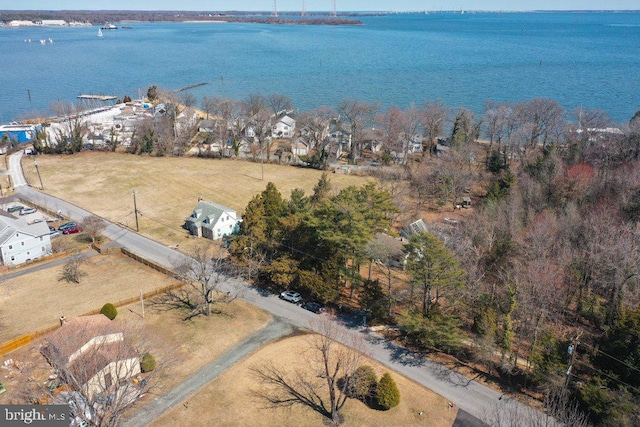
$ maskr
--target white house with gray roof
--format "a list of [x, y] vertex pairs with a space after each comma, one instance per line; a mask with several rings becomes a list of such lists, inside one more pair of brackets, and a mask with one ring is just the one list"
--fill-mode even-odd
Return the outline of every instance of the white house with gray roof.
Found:
[[218, 204], [213, 202], [199, 201], [192, 213], [185, 221], [184, 227], [193, 235], [214, 240], [221, 239], [237, 232], [241, 219], [235, 210]]
[[272, 129], [272, 136], [275, 138], [292, 138], [295, 133], [296, 124], [296, 120], [286, 115], [276, 122]]
[[12, 266], [24, 263], [24, 262], [52, 254], [52, 250], [50, 236], [50, 230], [45, 222], [29, 224], [23, 218], [16, 218], [9, 214], [0, 211], [0, 262], [6, 266]]

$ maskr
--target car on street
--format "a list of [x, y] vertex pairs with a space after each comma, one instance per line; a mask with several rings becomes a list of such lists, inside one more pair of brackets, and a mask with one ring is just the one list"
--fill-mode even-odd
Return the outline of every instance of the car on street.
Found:
[[21, 210], [20, 211], [19, 215], [26, 215], [31, 214], [37, 212], [37, 209], [35, 208], [25, 208]]
[[288, 290], [286, 291], [285, 291], [280, 294], [280, 298], [293, 303], [297, 303], [301, 301], [302, 299], [301, 295], [297, 292], [289, 290]]
[[63, 224], [58, 227], [58, 230], [63, 231], [66, 229], [71, 229], [69, 228], [77, 227], [77, 223], [75, 222], [68, 222]]
[[13, 206], [8, 208], [7, 211], [9, 213], [19, 212], [26, 208], [24, 206], [16, 205], [18, 206]]
[[306, 302], [301, 305], [301, 307], [312, 312], [317, 314], [321, 314], [326, 312], [326, 308], [320, 303], [311, 301], [313, 302]]
[[82, 232], [82, 228], [80, 226], [76, 225], [70, 228], [66, 228], [61, 232], [66, 235], [71, 234]]

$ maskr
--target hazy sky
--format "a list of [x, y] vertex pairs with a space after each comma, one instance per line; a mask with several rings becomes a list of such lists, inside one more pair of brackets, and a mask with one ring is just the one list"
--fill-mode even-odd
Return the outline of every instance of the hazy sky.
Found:
[[[640, 10], [640, 0], [534, 0], [530, 1], [516, 0], [336, 0], [337, 11], [410, 10], [519, 10]], [[0, 0], [0, 10], [26, 10], [30, 9], [47, 10], [88, 10], [208, 10], [215, 11], [238, 10], [251, 10], [268, 11], [273, 9], [273, 0], [243, 0], [239, 1], [219, 0], [112, 0]], [[304, 0], [306, 10], [326, 11], [333, 9], [333, 0]], [[302, 10], [303, 0], [277, 0], [277, 10], [282, 11]]]

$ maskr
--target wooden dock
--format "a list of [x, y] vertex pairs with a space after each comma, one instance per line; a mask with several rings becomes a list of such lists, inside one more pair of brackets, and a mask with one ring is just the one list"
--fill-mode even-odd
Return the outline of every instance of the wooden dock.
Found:
[[83, 95], [78, 95], [77, 98], [82, 99], [88, 99], [104, 101], [108, 101], [117, 99], [117, 97], [116, 96], [108, 95], [101, 95], [85, 94], [81, 94]]

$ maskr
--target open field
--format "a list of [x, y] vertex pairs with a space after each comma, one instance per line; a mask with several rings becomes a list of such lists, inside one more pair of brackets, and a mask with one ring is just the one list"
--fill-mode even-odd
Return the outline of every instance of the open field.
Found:
[[5, 342], [21, 335], [58, 324], [60, 316], [74, 317], [102, 307], [106, 303], [137, 296], [141, 291], [146, 292], [171, 285], [176, 281], [123, 255], [112, 254], [110, 255], [96, 255], [86, 260], [79, 269], [83, 274], [78, 284], [57, 280], [62, 270], [62, 265], [33, 272], [7, 280], [0, 281], [0, 342]]
[[[302, 354], [308, 347], [309, 334], [287, 338], [266, 346], [250, 357], [233, 366], [198, 392], [179, 404], [154, 422], [154, 426], [197, 425], [235, 426], [239, 425], [264, 426], [323, 426], [323, 417], [309, 408], [297, 407], [290, 409], [264, 409], [264, 402], [256, 401], [250, 391], [260, 388], [249, 368], [271, 360], [279, 367], [301, 368], [305, 367], [305, 358], [310, 356]], [[426, 425], [434, 427], [450, 427], [455, 420], [456, 410], [449, 409], [447, 400], [440, 396], [395, 373], [391, 373], [401, 393], [401, 402], [399, 406], [388, 411], [380, 411], [369, 408], [359, 401], [349, 399], [342, 412], [345, 418], [344, 426], [399, 426]], [[388, 370], [373, 361], [364, 361], [374, 367], [379, 377]]]
[[[38, 156], [38, 165], [46, 192], [89, 210], [112, 221], [135, 228], [135, 223], [132, 190], [137, 190], [136, 199], [141, 233], [169, 245], [183, 244], [188, 234], [181, 227], [200, 197], [235, 209], [241, 214], [252, 197], [264, 190], [268, 182], [273, 182], [287, 200], [292, 189], [300, 188], [310, 195], [322, 172], [318, 170], [245, 161], [175, 157], [148, 157], [125, 154], [94, 152], [84, 152], [71, 156]], [[339, 174], [330, 174], [330, 180], [336, 189], [365, 183], [365, 178]], [[23, 165], [27, 181], [32, 184], [39, 182], [32, 161], [23, 158]]]

